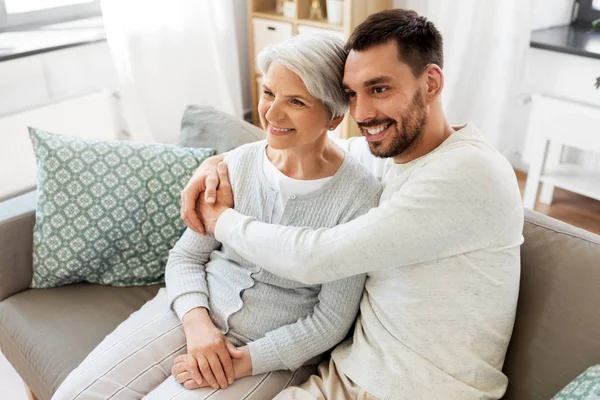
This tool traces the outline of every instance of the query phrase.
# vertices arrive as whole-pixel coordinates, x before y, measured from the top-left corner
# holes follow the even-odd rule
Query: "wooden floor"
[[[537,204],[535,210],[539,212],[581,228],[595,233],[600,234],[600,201],[596,200],[570,192],[556,188],[552,205]],[[516,171],[517,176],[522,195],[524,188],[527,175],[522,172]]]

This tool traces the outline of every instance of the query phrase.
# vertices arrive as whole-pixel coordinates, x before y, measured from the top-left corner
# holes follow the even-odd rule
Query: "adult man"
[[[217,197],[213,206],[201,204],[202,223],[221,242],[227,243],[245,258],[282,277],[314,285],[365,272],[369,273],[353,338],[334,349],[332,360],[304,385],[284,391],[278,398],[352,398],[362,395],[385,399],[499,399],[505,392],[507,381],[501,370],[513,327],[519,284],[523,213],[515,176],[508,162],[487,144],[474,126],[450,127],[441,106],[443,52],[441,36],[431,22],[411,11],[390,10],[372,15],[356,29],[346,46],[350,50],[345,67],[343,85],[351,101],[350,112],[367,139],[351,139],[345,145],[380,177],[385,186],[379,206],[353,221],[330,229],[315,230],[259,223],[232,210],[233,204],[224,166],[220,163],[218,192],[210,166],[199,169],[182,194],[182,215],[188,226],[200,232],[203,228],[194,211],[197,194],[207,188],[207,197]],[[388,160],[377,161],[365,151],[367,142],[371,154]]]

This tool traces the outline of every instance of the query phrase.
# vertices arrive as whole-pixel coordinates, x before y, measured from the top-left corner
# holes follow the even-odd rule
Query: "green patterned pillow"
[[[571,382],[557,394],[553,398],[553,400],[600,400],[600,364],[589,368]]]
[[[51,134],[29,127],[29,132],[37,162],[38,200],[34,232],[33,271],[32,288],[48,288],[78,282],[86,282],[117,286],[136,286],[160,283],[164,280],[164,269],[169,251],[186,228],[179,215],[180,192],[194,171],[204,159],[214,154],[214,150],[186,148],[171,145],[82,139]]]

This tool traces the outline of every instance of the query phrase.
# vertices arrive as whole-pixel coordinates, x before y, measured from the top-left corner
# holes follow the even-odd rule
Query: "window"
[[[36,26],[54,23],[64,22],[72,20],[97,16],[101,15],[100,8],[100,0],[0,0],[0,30],[11,29],[17,29],[22,26]]]
[[[4,0],[7,15],[8,14],[15,14],[54,8],[77,4],[90,3],[94,0]]]

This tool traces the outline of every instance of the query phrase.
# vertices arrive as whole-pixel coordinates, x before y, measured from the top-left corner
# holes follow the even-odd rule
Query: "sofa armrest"
[[[35,222],[35,211],[37,196],[35,191],[4,201],[0,203],[0,302],[14,294],[24,290],[30,286],[32,274],[33,229]]]

